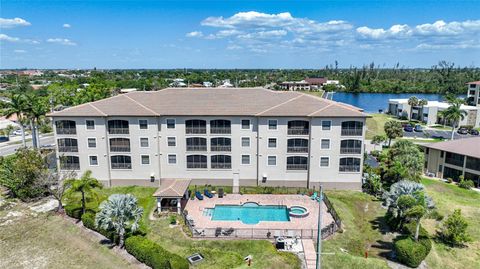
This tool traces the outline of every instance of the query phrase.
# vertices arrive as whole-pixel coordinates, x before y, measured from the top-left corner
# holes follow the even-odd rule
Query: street
[[[451,135],[451,131],[443,130],[427,129],[420,132],[414,132],[416,131],[410,132],[403,132],[403,136],[406,137],[427,138],[437,138],[450,139]],[[469,134],[465,135],[458,134],[456,131],[454,134],[454,139],[468,138],[473,136]]]
[[[10,144],[4,143],[0,144],[0,156],[4,156],[12,154],[14,154],[17,149],[21,147],[22,147],[22,145],[21,141],[18,143],[14,144]],[[40,137],[40,145],[51,144],[55,143],[54,140],[54,136],[51,135],[43,137]],[[27,146],[32,146],[32,141],[30,140],[31,141],[27,141]]]

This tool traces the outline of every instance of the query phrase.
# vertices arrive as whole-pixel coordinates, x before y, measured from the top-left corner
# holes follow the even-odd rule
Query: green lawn
[[[430,268],[460,268],[465,269],[472,268],[480,268],[480,233],[477,231],[480,226],[480,193],[476,191],[462,189],[454,185],[434,180],[424,179],[422,182],[426,187],[428,195],[432,197],[436,204],[437,210],[446,217],[456,209],[460,208],[462,213],[469,223],[468,231],[472,237],[473,241],[469,243],[467,248],[451,248],[439,242],[434,242],[432,250],[426,260]],[[439,223],[433,220],[424,220],[422,223],[431,235],[435,235],[436,231],[439,227]]]
[[[376,135],[378,135],[385,134],[384,130],[384,126],[387,121],[395,119],[390,116],[391,115],[383,114],[370,114],[371,117],[366,120],[367,129],[366,134],[366,139],[371,139]]]

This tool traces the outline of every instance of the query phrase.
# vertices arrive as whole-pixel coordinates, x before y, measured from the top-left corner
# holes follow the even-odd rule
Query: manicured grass
[[[468,247],[462,248],[451,248],[435,239],[431,252],[426,260],[429,268],[460,268],[464,269],[473,268],[480,268],[480,233],[477,231],[480,226],[480,193],[473,190],[467,190],[460,188],[453,184],[450,184],[435,180],[425,179],[421,182],[426,186],[427,194],[432,197],[435,202],[437,210],[446,217],[451,214],[454,210],[459,208],[462,210],[462,214],[467,220],[469,224],[468,230],[471,236],[473,241],[468,243]],[[437,221],[427,219],[421,223],[431,235],[435,235],[437,230],[441,227]]]
[[[318,97],[322,97],[324,93],[324,91],[323,90],[319,90],[317,91],[298,91],[300,92],[313,95]]]
[[[372,196],[360,192],[350,191],[327,191],[326,193],[336,210],[342,220],[344,232],[336,234],[331,238],[323,242],[323,253],[328,253],[323,256],[322,261],[325,268],[388,268],[385,260],[382,258],[391,246],[392,238],[381,233],[385,226],[383,219],[386,210],[382,208],[380,201],[375,200]],[[368,251],[368,259],[364,258],[365,251]],[[346,253],[340,249],[346,250]]]
[[[392,120],[396,120],[389,115],[385,114],[370,114],[371,118],[367,118],[366,122],[367,128],[366,135],[366,139],[371,139],[376,135],[378,135],[385,134],[384,130],[384,126],[387,121]]]

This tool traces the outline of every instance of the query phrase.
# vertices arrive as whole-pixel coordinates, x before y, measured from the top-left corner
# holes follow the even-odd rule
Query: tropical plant
[[[389,159],[391,164],[397,165],[401,165],[404,169],[403,168],[404,175],[404,179],[406,179],[418,182],[420,181],[423,169],[424,159],[424,154],[420,150],[417,145],[410,141],[406,140],[400,140],[394,144],[388,152]]]
[[[26,95],[14,93],[9,96],[11,102],[1,102],[0,104],[1,114],[7,118],[11,117],[16,115],[22,132],[22,143],[24,147],[26,146],[25,133],[24,117],[28,110],[28,105],[25,96]]]
[[[451,140],[453,140],[456,126],[460,121],[464,119],[467,114],[467,112],[466,111],[461,109],[461,105],[463,104],[464,100],[459,98],[453,98],[449,97],[447,100],[450,106],[446,109],[443,111],[441,115],[448,121],[452,124],[451,136]]]
[[[418,98],[416,96],[412,96],[408,99],[408,103],[410,106],[410,112],[409,119],[412,119],[413,112],[413,108],[417,106],[418,106],[419,102]]]
[[[68,195],[75,193],[81,193],[81,200],[82,214],[85,214],[86,210],[86,195],[90,195],[95,196],[96,194],[94,191],[95,188],[102,188],[103,186],[98,180],[92,177],[92,171],[88,170],[78,179],[71,179],[65,180],[65,183],[68,187],[66,193]]]
[[[419,191],[413,195],[404,195],[399,198],[400,201],[397,201],[399,207],[403,207],[403,213],[406,218],[414,221],[416,225],[416,228],[414,236],[415,241],[418,241],[419,232],[420,228],[420,220],[427,212],[428,207],[427,206],[425,193],[423,191]],[[405,200],[401,199],[403,197],[409,197]]]
[[[371,143],[376,144],[374,145],[379,145],[384,144],[387,140],[388,139],[386,135],[382,134],[378,135],[375,135],[372,139]]]
[[[381,195],[383,191],[383,187],[382,185],[381,178],[379,175],[372,173],[366,173],[364,176],[364,182],[365,182],[363,186],[364,191],[368,193],[377,197]]]
[[[457,182],[458,187],[465,189],[470,189],[474,187],[474,182],[471,180],[467,180],[463,178],[465,177],[461,176],[460,176],[458,184]]]
[[[440,238],[446,243],[455,246],[460,246],[467,242],[471,241],[471,238],[467,231],[468,225],[467,220],[463,217],[461,213],[461,209],[455,209],[453,213],[445,220],[439,233]]]
[[[391,140],[396,138],[398,137],[402,137],[403,135],[403,129],[401,123],[397,121],[391,120],[392,121],[387,121],[384,126],[384,130],[388,139],[389,139],[388,145],[390,148],[391,142]]]
[[[100,229],[111,230],[115,231],[119,238],[119,246],[123,249],[127,228],[134,232],[138,229],[140,220],[141,220],[143,213],[143,209],[137,205],[137,199],[135,196],[128,194],[113,194],[105,201],[100,204],[100,212],[97,213],[95,219],[95,226]]]
[[[64,212],[63,204],[63,200],[64,196],[69,188],[72,181],[65,183],[69,180],[76,178],[76,172],[74,171],[55,172],[50,170],[45,170],[43,177],[45,180],[45,184],[47,188],[48,193],[56,199],[58,203],[57,212]]]
[[[38,126],[40,123],[41,118],[45,116],[45,115],[49,110],[47,103],[40,97],[33,94],[26,95],[28,105],[27,110],[27,114],[30,119],[32,132],[32,143],[34,147],[39,147],[40,145]]]
[[[9,138],[11,134],[15,129],[15,127],[13,125],[9,124],[9,126],[8,124],[4,130],[5,131],[5,135]]]

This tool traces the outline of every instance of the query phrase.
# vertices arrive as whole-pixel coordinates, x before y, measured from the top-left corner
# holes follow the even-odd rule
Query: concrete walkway
[[[302,239],[303,246],[305,258],[306,265],[306,269],[315,269],[316,267],[316,253],[313,240],[311,239]]]

